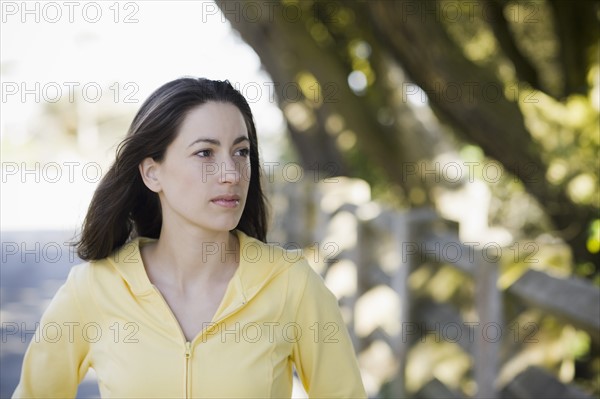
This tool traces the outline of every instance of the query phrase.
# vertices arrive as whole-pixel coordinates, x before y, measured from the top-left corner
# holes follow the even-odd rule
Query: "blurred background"
[[[586,398],[600,395],[600,219],[599,214],[600,4],[596,1],[414,0],[332,1],[229,1],[1,2],[1,231],[2,235],[0,397],[9,397],[17,384],[22,357],[41,314],[77,259],[68,245],[78,233],[94,189],[114,158],[115,150],[142,101],[162,83],[186,75],[229,80],[248,99],[256,120],[265,181],[271,204],[270,242],[301,250],[340,301],[370,397],[472,398]],[[79,397],[98,397],[92,371],[80,386]]]

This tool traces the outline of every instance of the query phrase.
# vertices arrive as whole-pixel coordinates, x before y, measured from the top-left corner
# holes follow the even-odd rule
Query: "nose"
[[[240,171],[240,164],[232,159],[233,158],[228,157],[228,158],[222,161],[220,167],[219,179],[220,183],[237,184],[239,183],[241,174]]]

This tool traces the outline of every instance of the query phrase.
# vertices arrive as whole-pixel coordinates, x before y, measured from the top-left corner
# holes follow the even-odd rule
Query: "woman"
[[[78,245],[78,255],[88,263],[75,266],[45,312],[38,331],[26,352],[21,379],[13,397],[75,397],[78,384],[91,366],[96,372],[102,397],[128,398],[223,397],[290,397],[294,365],[310,397],[366,397],[351,344],[334,297],[303,258],[266,243],[266,205],[261,186],[257,138],[251,110],[242,95],[227,82],[184,78],[164,84],[147,99],[134,119],[127,136],[117,151],[116,161],[101,182],[92,199]]]

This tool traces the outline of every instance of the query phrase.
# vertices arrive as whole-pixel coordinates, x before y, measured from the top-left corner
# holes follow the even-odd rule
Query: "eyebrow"
[[[210,138],[199,138],[192,142],[188,147],[188,148],[198,143],[204,142],[220,146],[221,144],[219,140]],[[234,140],[232,145],[235,145],[239,143],[244,141],[248,141],[249,143],[249,138],[245,136],[239,136]]]

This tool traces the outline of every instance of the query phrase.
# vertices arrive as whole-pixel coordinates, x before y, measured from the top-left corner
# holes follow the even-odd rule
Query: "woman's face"
[[[190,110],[184,120],[174,141],[168,146],[163,159],[160,163],[148,158],[143,161],[140,168],[144,181],[149,188],[159,194],[164,223],[184,228],[191,227],[199,228],[207,232],[219,232],[233,230],[240,220],[246,201],[250,178],[249,138],[244,118],[236,106],[229,103],[209,102]]]

